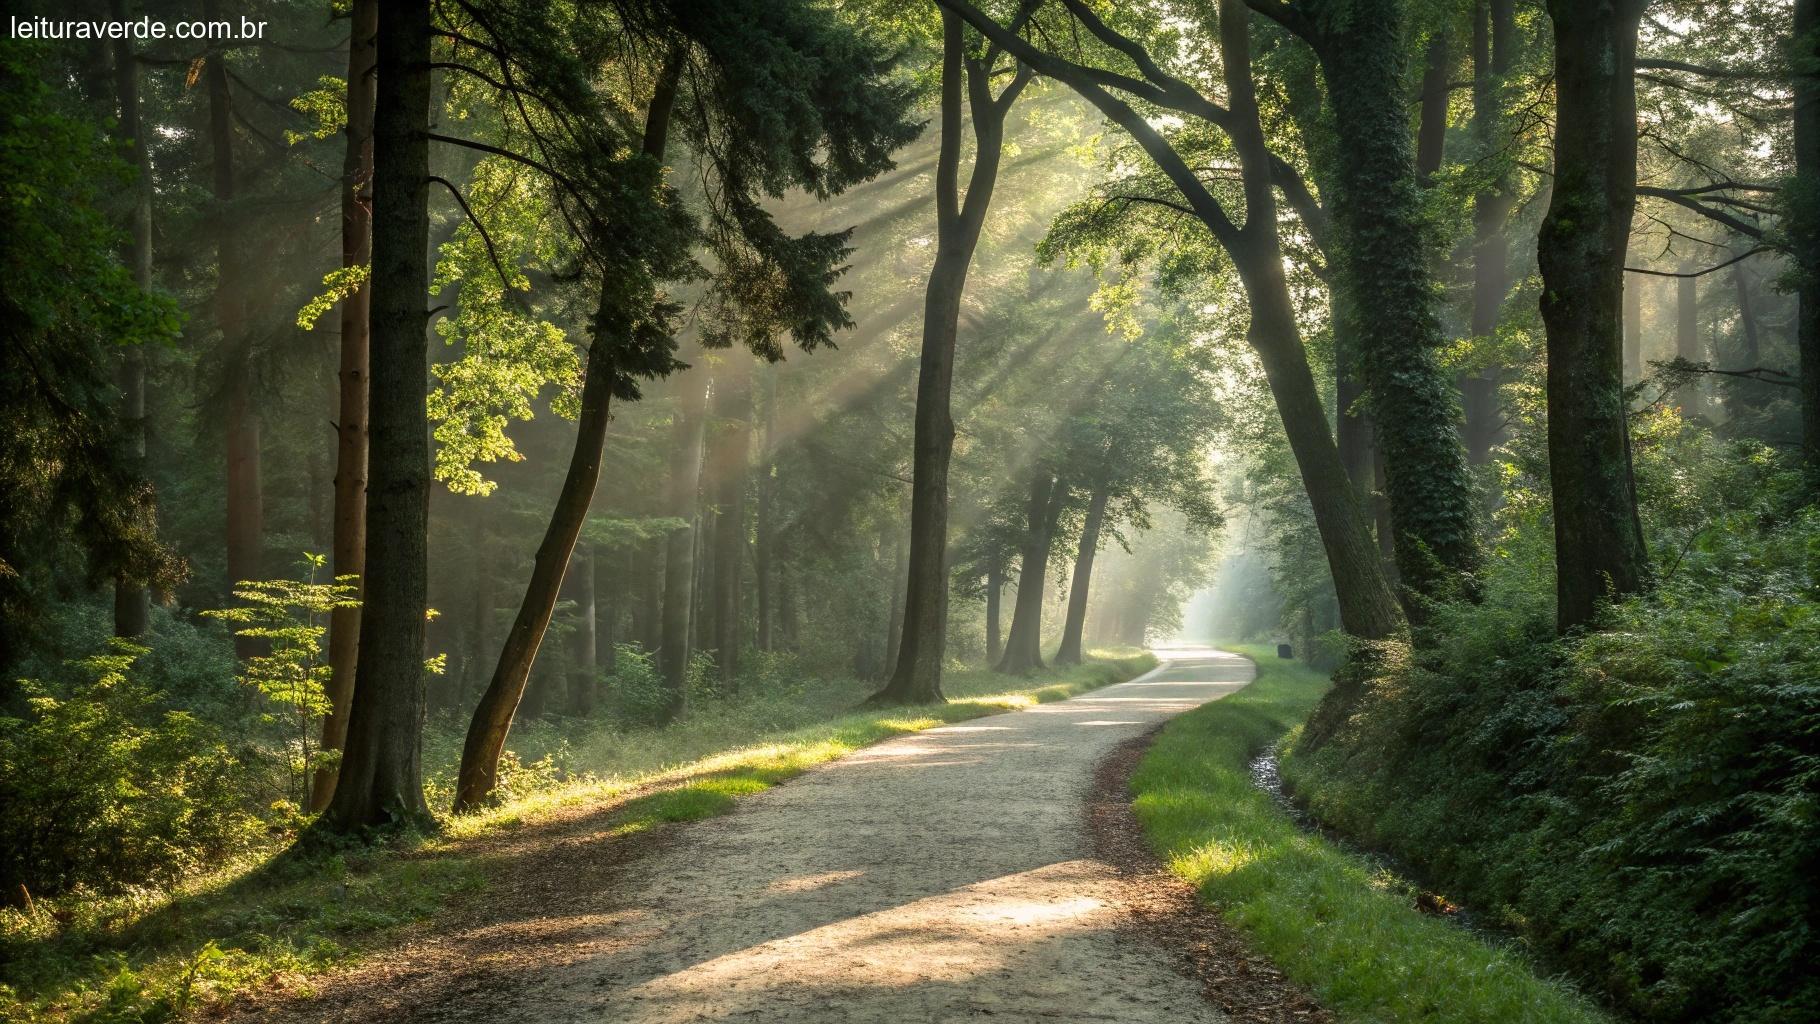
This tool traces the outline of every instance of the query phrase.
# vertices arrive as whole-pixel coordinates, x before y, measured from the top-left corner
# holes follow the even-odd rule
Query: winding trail
[[[344,1002],[332,1019],[662,1023],[703,1021],[867,1024],[975,1019],[1189,1024],[1227,1020],[1172,951],[1134,932],[1119,896],[1119,869],[1095,857],[1084,814],[1099,761],[1170,717],[1234,691],[1253,678],[1250,662],[1215,650],[1159,650],[1163,665],[1143,677],[1064,701],[904,736],[869,747],[743,801],[730,815],[663,829],[663,840],[617,867],[609,885],[572,888],[531,930],[466,963],[476,984],[442,984],[437,993]]]

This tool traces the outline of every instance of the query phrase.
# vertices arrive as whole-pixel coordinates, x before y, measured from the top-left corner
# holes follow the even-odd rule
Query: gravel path
[[[1168,717],[1240,688],[1253,674],[1249,662],[1215,651],[1179,650],[1150,675],[1066,701],[915,734],[872,746],[745,801],[733,814],[680,827],[659,848],[627,865],[612,892],[580,901],[573,916],[537,929],[568,936],[562,947],[523,958],[512,984],[502,978],[431,1014],[441,1020],[672,1022],[697,1021],[905,1022],[984,1018],[1007,1021],[1195,1022],[1224,1020],[1164,950],[1121,927],[1116,870],[1091,856],[1082,810],[1099,759]]]

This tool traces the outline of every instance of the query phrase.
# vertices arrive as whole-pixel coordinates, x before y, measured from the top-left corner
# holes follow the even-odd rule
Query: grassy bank
[[[514,739],[517,762],[545,766],[518,770],[510,799],[484,814],[446,821],[440,834],[298,862],[279,855],[282,844],[170,891],[39,906],[30,914],[9,910],[0,919],[0,1018],[9,1022],[134,1022],[166,1020],[280,974],[303,978],[355,962],[363,953],[397,942],[406,926],[429,924],[461,900],[483,897],[493,874],[489,843],[569,807],[600,808],[615,831],[626,833],[727,812],[737,799],[883,738],[1072,696],[1141,673],[1156,663],[1148,654],[1132,654],[1025,679],[981,671],[952,673],[944,681],[948,705],[853,711],[870,687],[857,681],[813,681],[798,689],[708,706],[667,728],[630,730],[532,727]],[[553,769],[559,757],[590,770],[566,775]],[[436,765],[445,738],[432,742],[427,757]]]
[[[1419,912],[1410,889],[1372,865],[1299,828],[1252,781],[1248,769],[1253,757],[1298,728],[1328,686],[1327,677],[1256,647],[1235,647],[1260,665],[1258,680],[1244,690],[1176,719],[1164,729],[1132,778],[1136,812],[1152,843],[1175,873],[1193,883],[1228,922],[1248,934],[1262,951],[1347,1021],[1450,1024],[1473,1022],[1595,1022],[1607,1019],[1566,987],[1537,976],[1519,954],[1497,948],[1450,922]]]

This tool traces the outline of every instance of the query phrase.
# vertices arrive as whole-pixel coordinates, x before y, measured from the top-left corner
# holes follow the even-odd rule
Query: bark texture
[[[1636,142],[1634,73],[1637,32],[1644,0],[1592,3],[1550,0],[1556,46],[1556,95],[1555,178],[1550,205],[1538,241],[1538,260],[1544,284],[1540,308],[1546,328],[1548,440],[1556,548],[1558,628],[1564,632],[1591,623],[1602,600],[1638,591],[1647,584],[1648,560],[1637,511],[1622,383],[1621,308],[1625,257],[1635,203]]]
[[[426,402],[428,387],[427,293],[429,232],[427,210],[431,16],[427,0],[392,0],[379,6],[374,133],[374,217],[371,289],[371,444],[366,514],[369,541],[355,686],[339,780],[318,825],[336,833],[400,823],[426,823],[430,819],[422,791],[421,734],[425,713],[424,641],[426,604],[428,494],[431,474]]]
[[[366,531],[365,511],[368,451],[368,397],[370,286],[364,282],[342,300],[340,312],[336,462],[332,514],[332,570],[335,576],[364,576]],[[363,267],[371,261],[374,77],[378,0],[353,0],[350,21],[346,140],[341,187],[342,267]],[[340,751],[344,745],[357,665],[360,608],[334,608],[329,623],[329,679],[325,691],[332,707],[323,722],[321,746],[324,751]],[[311,810],[326,808],[335,786],[335,768],[320,768],[312,785]]]

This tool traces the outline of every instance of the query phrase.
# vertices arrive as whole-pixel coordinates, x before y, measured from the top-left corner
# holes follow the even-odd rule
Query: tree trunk
[[[1699,334],[1698,311],[1698,278],[1691,276],[1697,269],[1691,262],[1683,262],[1679,268],[1680,277],[1676,277],[1676,358],[1692,363],[1703,362]],[[1699,376],[1689,378],[1675,399],[1681,407],[1683,416],[1690,419],[1701,418],[1707,414],[1703,383]]]
[[[1801,408],[1802,444],[1810,500],[1820,501],[1820,0],[1795,0],[1793,28],[1794,159],[1797,189],[1792,255],[1796,270],[1798,308],[1796,333],[1799,356],[1799,392]]]
[[[1547,397],[1548,439],[1556,547],[1558,627],[1563,632],[1592,623],[1601,602],[1645,587],[1649,569],[1636,503],[1622,383],[1621,309],[1623,268],[1635,203],[1636,142],[1634,73],[1637,32],[1644,0],[1584,5],[1576,0],[1549,0],[1556,41],[1556,96],[1555,177],[1550,206],[1539,236],[1538,259],[1544,284],[1540,306],[1547,333]]]
[[[952,11],[942,10],[944,49],[940,103],[941,137],[936,176],[937,252],[926,290],[914,431],[909,561],[901,644],[887,684],[871,700],[881,703],[926,703],[944,701],[940,684],[945,648],[949,581],[947,560],[948,476],[954,433],[951,405],[952,377],[960,304],[972,258],[996,182],[1002,151],[1004,117],[1030,76],[1022,64],[998,98],[991,96],[991,67],[965,53],[962,19]],[[975,143],[974,161],[963,205],[957,189],[961,154],[963,72]]]
[[[487,688],[476,708],[465,740],[454,805],[456,813],[472,810],[484,804],[497,784],[498,761],[558,599],[563,581],[598,481],[608,425],[613,372],[608,353],[615,343],[605,334],[617,320],[609,299],[610,283],[604,283],[598,332],[590,347],[574,450],[551,518],[535,557],[531,578]]]
[[[771,651],[774,645],[772,628],[774,598],[772,557],[775,540],[774,508],[775,478],[775,426],[778,380],[773,369],[765,375],[765,393],[757,492],[754,555],[755,594],[756,600],[755,647],[761,651]]]
[[[356,680],[339,780],[318,825],[342,833],[395,823],[429,823],[422,790],[421,744],[426,692],[424,658],[430,453],[427,429],[428,344],[425,306],[428,286],[428,130],[432,71],[430,63],[431,16],[427,0],[390,0],[378,10],[374,133],[374,219],[371,287],[370,450],[366,516],[369,539]]]
[[[534,559],[532,575],[489,684],[476,709],[465,739],[453,809],[459,813],[479,808],[496,788],[499,758],[552,615],[599,480],[616,374],[612,354],[623,342],[612,333],[623,328],[628,314],[615,304],[616,282],[603,276],[594,336],[589,347],[574,449],[551,518]],[[673,58],[666,66],[648,111],[642,153],[661,159],[665,148],[670,112],[675,97],[677,61]]]
[[[1308,23],[1321,26],[1309,38],[1324,70],[1334,125],[1346,142],[1336,150],[1333,194],[1326,198],[1335,233],[1335,280],[1348,297],[1342,308],[1350,317],[1343,329],[1357,341],[1361,368],[1375,408],[1394,412],[1374,418],[1384,458],[1399,575],[1418,594],[1434,594],[1448,578],[1476,571],[1480,558],[1473,482],[1456,422],[1459,412],[1453,385],[1438,363],[1443,334],[1438,316],[1403,88],[1403,35],[1407,22],[1405,0],[1374,0],[1355,4],[1343,19],[1312,13]]]
[[[985,599],[986,633],[986,663],[994,666],[1002,656],[1001,621],[1001,602],[1004,583],[1004,569],[1002,559],[995,555],[990,562],[987,575]]]
[[[573,560],[577,619],[573,642],[573,665],[568,697],[568,712],[581,718],[592,714],[599,657],[599,608],[597,603],[596,570],[597,553],[590,547],[577,553]]]
[[[261,577],[263,515],[260,470],[260,426],[253,389],[251,338],[247,323],[247,288],[244,279],[248,262],[242,253],[238,215],[232,208],[238,190],[233,150],[232,99],[224,49],[209,53],[204,73],[209,109],[214,199],[216,203],[217,283],[214,306],[224,357],[223,395],[225,406],[226,507],[226,562],[229,587]],[[236,651],[243,659],[257,653],[260,645],[251,638],[235,636]],[[213,0],[204,6],[206,18],[219,20],[219,4]]]
[[[119,122],[116,136],[130,143],[135,174],[128,258],[136,287],[149,292],[152,286],[152,169],[141,117],[137,61],[130,41],[124,38],[114,41],[113,60]],[[123,346],[117,380],[121,396],[120,417],[126,433],[126,452],[135,476],[143,476],[146,451],[146,369],[144,349],[139,345]],[[114,581],[114,634],[128,639],[143,634],[148,626],[150,597],[142,582],[121,577]],[[110,11],[115,21],[127,21],[125,0],[111,0]]]
[[[902,604],[905,591],[905,561],[906,555],[904,541],[892,522],[887,520],[883,532],[888,535],[881,538],[881,543],[889,545],[892,554],[888,580],[889,600],[884,664],[888,667],[896,664],[903,634]]]
[[[1054,531],[1061,509],[1068,497],[1069,486],[1045,471],[1037,471],[1027,501],[1027,527],[1020,555],[1019,579],[1012,620],[1003,655],[994,670],[1008,674],[1025,674],[1045,667],[1041,654],[1041,632],[1042,608]]]
[[[1633,275],[1625,274],[1623,286],[1624,310],[1622,316],[1624,382],[1628,386],[1640,381],[1643,376],[1643,366],[1641,346],[1642,311],[1641,296],[1644,283]]]
[[[752,357],[742,349],[729,350],[716,375],[714,385],[714,434],[709,461],[709,480],[713,490],[711,583],[710,588],[711,645],[724,693],[737,693],[740,648],[744,642],[742,593],[747,537],[745,508],[751,436],[752,398]]]
[[[692,525],[670,531],[666,538],[659,661],[670,696],[664,719],[669,721],[682,711],[685,699],[686,675],[693,645],[696,562],[695,548],[700,528],[698,505],[704,438],[707,374],[698,370],[695,379],[684,378],[673,407],[668,469],[670,514]]]
[[[339,384],[336,461],[332,523],[332,570],[335,576],[363,576],[366,535],[365,513],[368,449],[369,288],[365,282],[344,298],[340,309]],[[366,267],[371,258],[371,197],[375,42],[379,0],[353,0],[351,9],[346,133],[341,202],[343,268]],[[327,752],[343,749],[358,657],[359,607],[333,609],[329,625],[329,677],[325,692],[331,707],[323,723],[321,748]],[[334,767],[319,769],[312,787],[311,810],[326,808],[336,783]]]
[[[1500,153],[1508,144],[1500,101],[1501,87],[1514,62],[1515,31],[1512,0],[1480,0],[1475,6],[1474,28],[1473,133],[1480,158],[1492,161],[1501,169],[1489,187],[1475,195],[1471,333],[1481,339],[1495,333],[1509,285],[1509,246],[1506,230],[1515,199]],[[1497,388],[1503,372],[1499,366],[1463,376],[1464,435],[1470,464],[1485,465],[1502,430]]]
[[[620,640],[621,598],[627,593],[626,586],[633,563],[633,551],[628,549],[620,554],[618,568],[621,574],[617,587],[611,581],[603,586],[599,579],[600,574],[614,569],[614,560],[602,560],[596,555],[593,561],[593,571],[596,578],[594,586],[599,595],[597,609],[595,666],[607,675],[612,675],[617,670],[617,650]]]
[[[1077,665],[1083,662],[1082,641],[1087,610],[1091,575],[1110,492],[1108,487],[1102,486],[1093,490],[1084,520],[1072,576],[1062,639],[1054,661],[1058,665]]]

